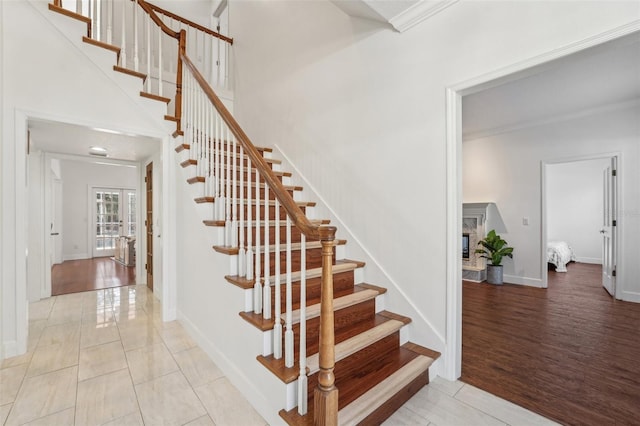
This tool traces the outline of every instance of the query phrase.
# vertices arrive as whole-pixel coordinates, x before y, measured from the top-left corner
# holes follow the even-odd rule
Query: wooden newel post
[[[178,57],[176,81],[175,113],[175,117],[177,118],[177,130],[181,130],[182,98],[182,81],[183,77],[182,73],[183,65],[182,55],[186,55],[186,32],[183,28],[180,32],[179,38]]]
[[[338,390],[335,386],[334,368],[335,364],[334,323],[333,298],[333,279],[332,270],[334,242],[336,227],[321,227],[322,263],[321,305],[320,328],[318,385],[314,393],[314,426],[333,426],[338,424]]]

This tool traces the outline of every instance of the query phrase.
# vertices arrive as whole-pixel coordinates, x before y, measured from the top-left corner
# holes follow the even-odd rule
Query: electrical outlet
[[[528,226],[529,224],[529,218],[527,217],[523,217],[522,222],[522,223],[524,226]]]

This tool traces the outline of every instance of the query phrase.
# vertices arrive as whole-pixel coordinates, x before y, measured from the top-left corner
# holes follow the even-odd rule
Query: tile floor
[[[136,285],[52,297],[30,305],[30,328],[27,354],[4,360],[0,366],[0,425],[35,425],[52,426],[75,425],[212,425],[223,426],[262,425],[266,423],[177,322],[162,323],[160,303],[146,287]],[[423,389],[387,420],[386,425],[545,425],[553,423],[537,415],[461,382],[450,382],[436,378],[431,385]]]

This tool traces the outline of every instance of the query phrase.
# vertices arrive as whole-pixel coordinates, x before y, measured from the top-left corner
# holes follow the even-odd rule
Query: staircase
[[[251,301],[239,316],[263,334],[263,352],[256,354],[257,360],[286,386],[296,384],[298,398],[280,411],[280,417],[289,424],[380,424],[429,381],[429,367],[441,354],[407,341],[405,329],[412,319],[381,309],[386,289],[362,281],[365,263],[346,258],[347,241],[335,238],[337,230],[325,219],[312,219],[314,201],[304,201],[303,187],[289,185],[292,176],[273,155],[272,148],[254,146],[189,57],[185,45],[188,41],[185,34],[166,27],[162,30],[176,39],[177,47],[175,96],[141,90],[140,96],[167,105],[166,121],[177,124],[173,134],[177,159],[185,173],[185,190],[191,190],[202,214],[202,227],[215,230],[216,240],[210,256],[227,256],[229,260],[228,283],[251,294]],[[151,87],[144,72],[123,66],[120,47],[92,38],[92,19],[63,8],[57,0],[49,9],[87,24],[86,43],[115,52],[119,56],[112,72],[123,73],[139,80],[145,89]],[[157,11],[142,0],[136,3],[158,25],[163,25]]]

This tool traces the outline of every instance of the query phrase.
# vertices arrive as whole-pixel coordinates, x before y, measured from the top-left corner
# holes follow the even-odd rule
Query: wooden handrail
[[[210,29],[173,13],[151,3],[147,3],[152,9],[158,12],[171,18],[181,22],[189,26],[197,29],[226,42],[232,45],[234,39],[220,34]]]
[[[143,0],[137,0],[137,2],[148,14],[151,18],[162,30],[166,34],[180,41],[180,32],[175,32],[164,23],[157,15],[153,9],[152,5]]]
[[[304,213],[290,195],[268,165],[240,126],[186,54],[181,52],[180,56],[184,64],[188,67],[203,91],[218,111],[221,117],[243,148],[253,164],[274,193],[291,218],[296,227],[309,238],[332,241],[335,237],[336,228],[332,226],[324,226],[311,223]]]

